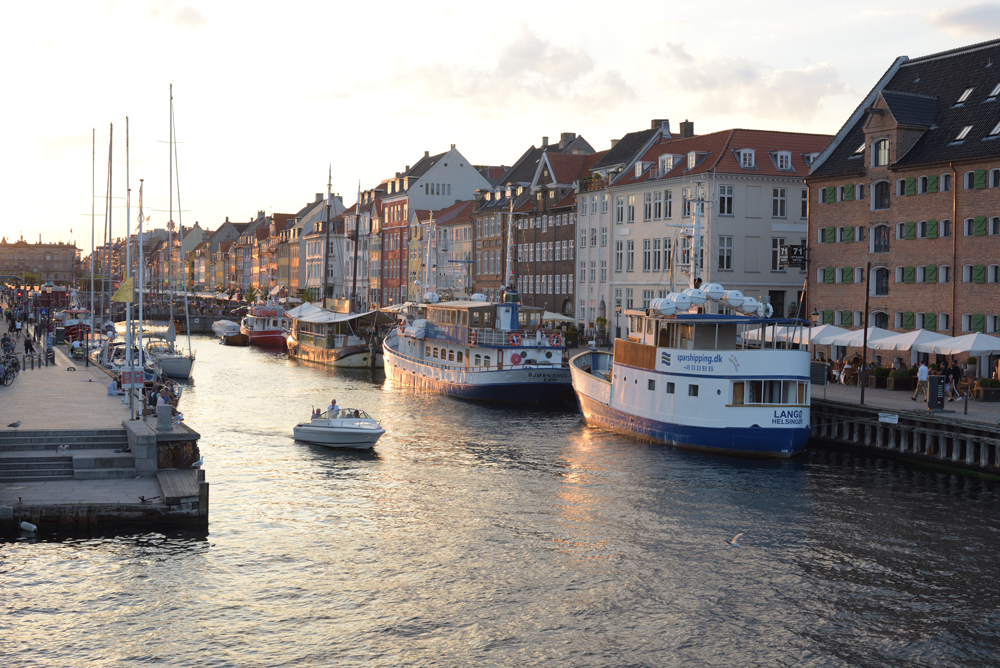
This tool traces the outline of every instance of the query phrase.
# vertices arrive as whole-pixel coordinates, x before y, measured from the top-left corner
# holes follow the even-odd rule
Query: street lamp
[[[45,291],[47,296],[46,303],[47,301],[46,320],[45,330],[46,340],[46,351],[49,347],[49,334],[51,322],[52,296],[53,286],[51,280],[45,284]]]

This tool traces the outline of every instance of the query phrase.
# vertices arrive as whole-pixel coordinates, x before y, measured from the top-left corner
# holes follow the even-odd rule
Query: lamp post
[[[52,296],[53,285],[52,285],[51,281],[46,283],[45,287],[47,307],[46,314],[45,335],[46,351],[49,347],[49,334],[51,322]]]
[[[867,342],[869,322],[869,299],[871,291],[870,280],[872,265],[870,261],[867,262],[865,285],[865,303],[863,325],[864,326],[862,359],[860,379],[861,385],[860,404],[864,406],[865,397],[867,354]]]

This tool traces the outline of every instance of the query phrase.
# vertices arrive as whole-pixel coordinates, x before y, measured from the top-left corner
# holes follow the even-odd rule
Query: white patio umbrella
[[[830,344],[845,347],[861,347],[863,344],[864,330],[856,330],[854,331],[849,331],[844,334],[831,337],[826,337],[825,344]],[[877,327],[869,327],[867,339],[870,348],[873,341],[895,334],[888,330]]]
[[[876,350],[909,350],[921,344],[940,343],[954,340],[953,337],[927,330],[922,329],[909,332],[898,334],[888,336],[869,341],[869,348]]]
[[[950,337],[946,340],[921,343],[916,346],[917,351],[929,353],[933,352],[942,355],[949,355],[966,354],[970,356],[980,357],[1000,352],[1000,338],[980,333],[974,333],[952,338]]]
[[[841,335],[850,334],[852,331],[830,324],[826,324],[811,328],[810,332],[811,342],[817,345],[828,345],[831,343],[830,339]],[[800,343],[802,341],[795,341]]]

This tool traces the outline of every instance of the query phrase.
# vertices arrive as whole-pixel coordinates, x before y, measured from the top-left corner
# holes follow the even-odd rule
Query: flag
[[[130,303],[133,302],[133,278],[130,277],[122,283],[120,287],[116,290],[112,296],[112,301],[119,302],[126,302]]]

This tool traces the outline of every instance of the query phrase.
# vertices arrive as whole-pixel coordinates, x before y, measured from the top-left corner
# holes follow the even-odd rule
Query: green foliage
[[[928,365],[928,369],[931,371],[938,371],[941,367],[937,364],[936,363]]]
[[[900,380],[905,379],[910,377],[908,371],[900,370],[892,370],[889,374],[889,378],[896,380]]]
[[[919,371],[919,367],[914,366],[914,367],[909,368],[906,372],[909,377],[915,377],[918,375]]]
[[[256,302],[259,295],[258,291],[255,287],[251,286],[244,292],[243,298],[247,303],[252,304]]]
[[[894,372],[891,369],[883,367],[875,367],[870,374],[874,377],[893,377],[890,375]]]
[[[318,290],[314,287],[310,287],[304,291],[301,297],[304,302],[314,302],[317,298]]]
[[[977,381],[977,386],[984,389],[991,388],[1000,388],[1000,380],[991,378],[982,378]]]
[[[607,324],[607,320],[604,316],[600,316],[595,319],[595,324],[597,328],[602,330],[606,328]]]
[[[977,359],[976,357],[970,357],[966,360],[967,364],[973,365],[976,364],[978,360]]]

